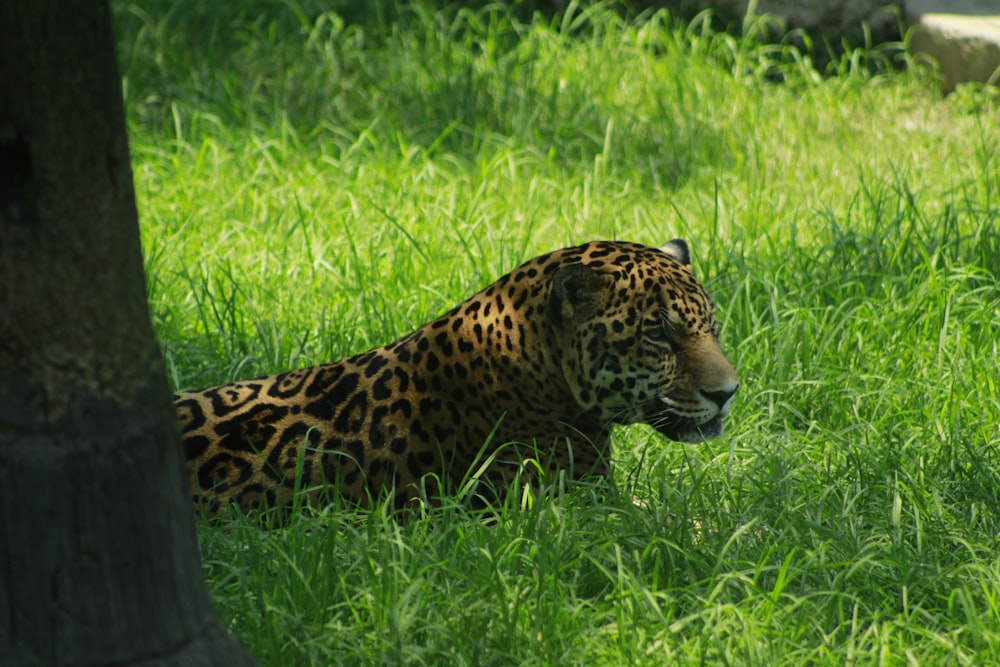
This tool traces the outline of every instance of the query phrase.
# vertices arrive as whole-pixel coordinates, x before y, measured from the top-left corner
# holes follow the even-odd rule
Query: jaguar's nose
[[[716,404],[720,410],[724,409],[735,394],[739,387],[739,383],[735,383],[730,387],[709,391],[701,390],[702,395]]]

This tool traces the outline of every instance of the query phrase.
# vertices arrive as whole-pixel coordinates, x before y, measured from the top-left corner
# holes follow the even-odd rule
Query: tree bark
[[[167,382],[149,318],[120,84],[106,0],[0,0],[0,665],[249,665],[253,662],[215,617],[203,580],[178,434]]]

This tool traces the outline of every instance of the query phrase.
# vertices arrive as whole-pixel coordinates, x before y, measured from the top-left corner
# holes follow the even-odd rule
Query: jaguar
[[[365,507],[383,495],[394,508],[439,502],[443,494],[472,489],[472,496],[494,503],[512,484],[549,479],[611,478],[611,429],[616,424],[645,423],[672,441],[697,442],[720,435],[739,386],[737,374],[721,349],[714,304],[692,273],[689,246],[680,238],[659,248],[621,241],[596,241],[547,253],[530,260],[439,317],[394,342],[339,361],[174,395],[194,501],[212,516],[235,503],[243,512],[291,504],[297,493],[313,504],[325,502],[334,495]]]

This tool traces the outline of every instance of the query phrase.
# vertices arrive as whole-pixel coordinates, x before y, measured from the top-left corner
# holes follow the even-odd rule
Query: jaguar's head
[[[689,247],[678,238],[659,249],[630,243],[600,242],[588,245],[579,260],[562,265],[553,275],[548,307],[559,350],[562,373],[582,411],[608,423],[647,423],[672,440],[695,443],[722,434],[722,420],[729,412],[739,385],[736,372],[721,349],[714,304],[691,272]]]

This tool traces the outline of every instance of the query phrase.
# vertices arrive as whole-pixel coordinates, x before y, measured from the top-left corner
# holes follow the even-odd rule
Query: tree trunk
[[[106,0],[0,0],[0,665],[248,665],[254,663],[216,618],[203,581],[177,430],[162,362],[149,319],[120,85]]]

